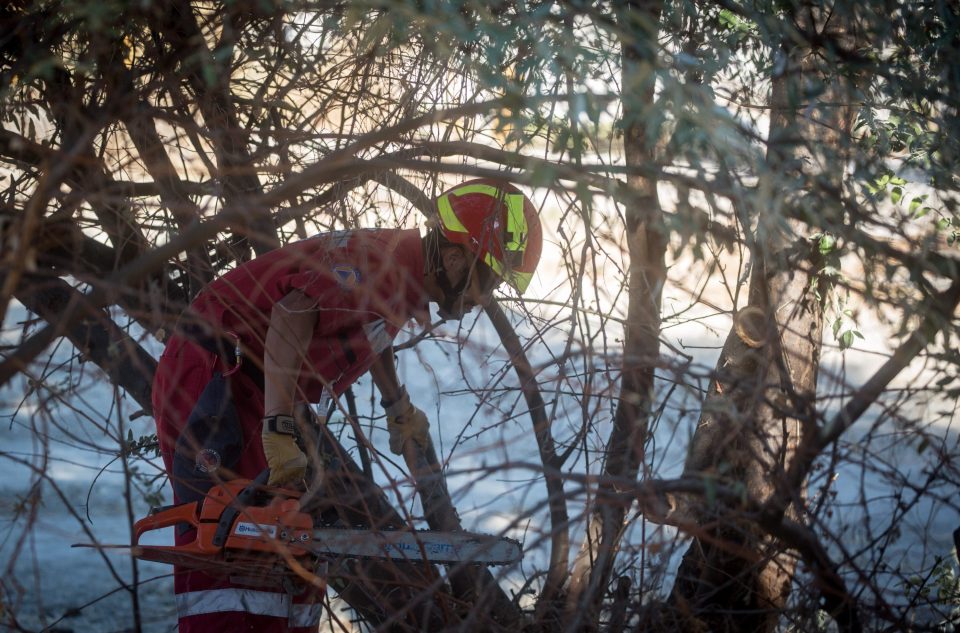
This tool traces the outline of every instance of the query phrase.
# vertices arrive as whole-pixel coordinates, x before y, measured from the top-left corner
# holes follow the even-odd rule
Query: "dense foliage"
[[[954,419],[960,383],[957,335],[960,123],[960,10],[950,2],[562,2],[230,0],[13,0],[0,7],[0,381],[4,423],[40,437],[30,456],[0,447],[0,465],[33,470],[21,502],[2,507],[13,545],[36,525],[41,499],[59,484],[48,471],[50,433],[119,457],[127,480],[155,495],[164,482],[143,473],[152,438],[129,433],[129,414],[148,414],[155,353],[190,298],[213,276],[278,245],[326,230],[364,226],[423,226],[432,213],[429,199],[462,177],[501,174],[523,186],[540,205],[549,247],[536,285],[522,302],[507,292],[477,321],[415,333],[402,346],[416,368],[440,359],[458,368],[462,382],[423,381],[422,402],[440,386],[435,415],[461,417],[441,424],[450,498],[464,511],[484,506],[482,482],[506,480],[518,501],[503,529],[526,537],[528,564],[500,575],[472,577],[487,588],[478,595],[450,588],[465,609],[448,613],[447,627],[480,619],[491,627],[573,629],[816,630],[833,620],[842,630],[955,626],[960,603],[950,531],[957,526],[958,445]],[[25,628],[22,582],[9,573],[0,582],[0,618],[15,629]],[[85,368],[89,360],[116,385],[116,409],[78,414],[96,376]],[[391,490],[419,466],[389,464],[366,471],[367,485]],[[342,596],[372,628],[385,619],[371,590]],[[376,446],[385,438],[379,411],[361,398],[360,420]],[[358,460],[363,452],[349,424],[339,437]],[[8,570],[22,569],[22,548],[11,547]],[[390,502],[419,508],[410,496]]]

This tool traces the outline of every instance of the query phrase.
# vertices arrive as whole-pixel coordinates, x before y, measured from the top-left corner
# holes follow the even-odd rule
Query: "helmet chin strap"
[[[443,299],[438,303],[440,316],[445,319],[454,319],[459,320],[463,316],[462,311],[457,310],[457,304],[462,301],[462,295],[470,278],[466,275],[463,280],[455,286],[450,283],[439,252],[444,240],[438,231],[432,235],[428,243],[428,251],[426,259],[429,270],[443,295]]]
[[[439,303],[439,312],[442,317],[446,319],[460,319],[463,315],[462,311],[457,311],[457,304],[462,302],[463,293],[467,284],[468,278],[466,277],[459,283],[455,286],[450,284],[442,267],[436,271],[436,279],[439,286],[444,295],[443,301]],[[460,316],[456,316],[459,312]]]

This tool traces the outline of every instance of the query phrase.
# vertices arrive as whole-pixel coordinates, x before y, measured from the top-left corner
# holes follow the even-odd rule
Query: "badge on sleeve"
[[[353,290],[359,285],[360,279],[360,274],[358,270],[350,265],[342,264],[338,264],[333,267],[333,271],[336,281],[340,287],[346,290]]]

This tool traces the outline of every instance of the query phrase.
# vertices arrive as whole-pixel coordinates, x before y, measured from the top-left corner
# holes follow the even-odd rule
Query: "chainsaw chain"
[[[518,562],[513,560],[481,561],[472,562],[466,561],[452,561],[446,562],[412,558],[395,558],[379,556],[371,556],[356,554],[345,554],[334,556],[317,554],[311,551],[310,556],[316,559],[351,560],[358,560],[400,563],[414,563],[452,565],[500,566]],[[335,530],[359,532],[403,532],[415,534],[437,534],[437,530],[410,530],[402,529],[398,530],[378,529],[367,526],[358,526],[352,527],[344,525],[338,520],[339,524],[314,526],[314,530]],[[462,534],[468,534],[486,538],[507,541],[515,545],[522,553],[522,545],[519,540],[504,536],[498,536],[470,531],[463,531]],[[297,545],[297,543],[286,543],[290,545]]]

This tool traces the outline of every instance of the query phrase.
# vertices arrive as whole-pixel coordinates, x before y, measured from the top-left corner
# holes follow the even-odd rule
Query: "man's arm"
[[[270,317],[270,323],[266,336],[264,356],[264,381],[265,420],[261,432],[264,454],[271,471],[269,485],[277,485],[301,479],[306,471],[307,459],[296,443],[294,414],[298,378],[318,317],[315,300],[308,297],[300,291],[293,291],[274,305]]]
[[[293,415],[298,378],[318,317],[316,300],[295,289],[274,305],[270,317],[270,324],[266,335],[264,359],[265,397],[265,415]]]
[[[390,403],[395,402],[400,399],[403,389],[399,382],[395,363],[394,354],[392,346],[388,346],[375,360],[369,371],[372,379],[380,392],[382,401],[386,403]]]
[[[429,421],[423,412],[411,404],[406,389],[399,384],[392,346],[388,347],[376,359],[370,369],[370,373],[381,394],[381,403],[387,415],[387,424],[390,437],[390,449],[394,454],[401,455],[410,440],[423,447],[429,446]]]

